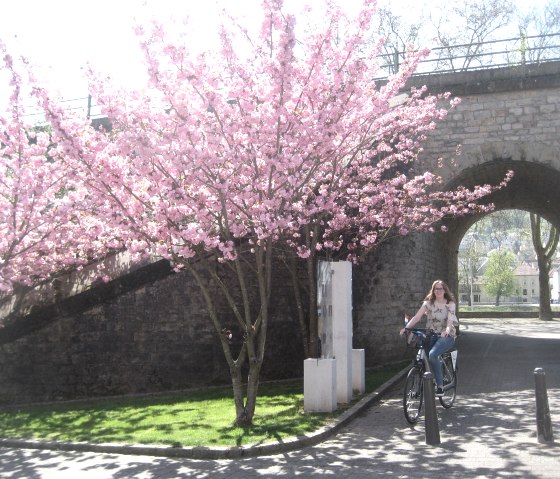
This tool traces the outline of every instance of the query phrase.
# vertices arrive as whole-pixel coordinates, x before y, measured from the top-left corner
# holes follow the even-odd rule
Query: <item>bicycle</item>
[[[418,422],[422,408],[424,395],[423,386],[423,377],[425,372],[432,372],[430,366],[428,359],[427,348],[430,346],[431,338],[438,333],[419,328],[406,329],[407,335],[407,346],[418,350],[414,363],[407,375],[405,385],[403,396],[403,406],[405,418],[410,424],[414,424]],[[458,371],[457,356],[457,350],[455,346],[450,350],[441,355],[442,362],[443,382],[443,396],[439,397],[440,402],[443,407],[447,409],[452,407],[456,397],[457,375]]]

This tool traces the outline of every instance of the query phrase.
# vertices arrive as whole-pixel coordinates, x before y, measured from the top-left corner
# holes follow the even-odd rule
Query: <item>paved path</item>
[[[422,421],[414,429],[408,426],[402,414],[399,383],[382,401],[362,412],[337,434],[318,445],[283,454],[232,460],[201,460],[107,454],[0,448],[0,478],[37,479],[137,479],[214,478],[243,479],[277,477],[284,478],[407,478],[482,478],[535,479],[560,477],[560,448],[557,443],[539,444],[536,437],[534,389],[534,369],[541,366],[545,371],[554,434],[560,438],[560,320],[547,323],[523,319],[469,319],[462,322],[464,334],[460,344],[460,361],[459,395],[455,406],[447,411],[438,406],[441,442],[439,446],[426,446]]]

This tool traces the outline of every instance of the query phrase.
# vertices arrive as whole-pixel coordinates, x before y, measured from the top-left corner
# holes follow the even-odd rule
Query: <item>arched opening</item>
[[[498,159],[466,169],[447,186],[451,188],[458,185],[469,187],[479,184],[497,184],[503,179],[508,169],[514,171],[514,177],[507,186],[486,198],[486,203],[493,203],[496,211],[512,209],[517,210],[522,210],[539,215],[557,228],[560,228],[560,171],[550,166],[544,164],[526,161]],[[447,223],[448,233],[440,235],[440,239],[446,247],[447,257],[448,278],[454,291],[459,291],[458,270],[458,256],[461,242],[471,227],[487,214],[452,219]]]
[[[540,262],[534,245],[530,213],[523,210],[506,209],[491,213],[478,221],[467,231],[460,244],[458,256],[458,300],[462,311],[473,311],[477,312],[502,310],[531,312],[538,311],[542,299],[553,304],[558,302],[558,269],[560,265],[557,255],[557,237],[547,222],[542,220],[538,227],[540,238],[538,242],[541,246],[550,246],[546,251],[548,260]],[[541,280],[545,276],[547,280],[546,289],[541,297]],[[541,255],[545,252],[543,247]]]
[[[458,257],[459,247],[469,228],[488,213],[448,219],[446,223],[447,232],[410,234],[382,244],[356,268],[353,280],[353,295],[355,299],[353,311],[355,348],[365,348],[367,364],[376,364],[382,361],[395,360],[402,356],[402,344],[396,330],[402,323],[403,311],[415,314],[434,279],[441,279],[447,282],[455,295],[459,292],[458,275]],[[559,160],[550,156],[542,159],[548,163],[518,159],[497,159],[465,168],[446,186],[450,189],[459,185],[470,187],[482,184],[500,184],[509,169],[514,171],[514,176],[508,186],[488,196],[485,201],[495,204],[495,211],[517,209],[538,214],[557,228],[560,223],[560,163],[556,169],[552,166]]]

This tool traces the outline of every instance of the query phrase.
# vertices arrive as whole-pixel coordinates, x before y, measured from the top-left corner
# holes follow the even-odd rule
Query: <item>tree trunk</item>
[[[319,235],[319,223],[317,220],[314,224],[304,227],[304,235],[307,247],[310,253],[308,257],[304,260],[306,264],[307,294],[308,306],[307,310],[308,318],[308,358],[319,358],[320,354],[319,346],[318,317],[317,292],[317,263],[316,246]]]
[[[230,374],[232,383],[236,418],[235,423],[245,425],[248,421],[248,413],[245,406],[245,394],[241,368],[230,365]]]
[[[255,362],[251,361],[249,364],[249,371],[247,381],[247,398],[245,410],[245,416],[241,419],[238,414],[236,421],[238,425],[245,426],[251,426],[253,417],[254,417],[256,409],[256,401],[258,392],[260,373],[262,362],[259,361]],[[239,420],[246,417],[249,421],[245,422]]]
[[[541,217],[532,213],[530,215],[532,239],[537,258],[539,273],[539,319],[547,321],[552,319],[552,314],[550,302],[550,292],[549,277],[552,260],[556,251],[560,237],[560,233],[558,229],[551,225],[548,239],[545,246],[542,240]]]
[[[230,369],[231,378],[233,387],[234,399],[236,414],[235,424],[242,427],[249,427],[253,425],[253,420],[256,409],[256,402],[258,391],[260,372],[262,363],[258,362],[249,361],[249,373],[248,371],[246,390],[243,382],[242,371],[238,368]]]
[[[310,350],[309,331],[309,324],[303,303],[304,300],[302,295],[303,289],[299,277],[298,258],[294,250],[290,250],[286,252],[288,258],[285,264],[290,273],[294,295],[300,329],[302,336],[302,340],[304,347],[304,358],[311,358]]]
[[[552,313],[550,301],[549,276],[549,269],[545,263],[543,264],[538,258],[539,280],[539,286],[540,290],[539,299],[540,299],[539,304],[539,319],[547,321],[552,320]]]
[[[308,258],[307,262],[309,295],[308,302],[309,300],[309,358],[319,358],[319,347],[318,318],[317,295],[317,277],[316,272],[317,264],[315,256],[313,254],[313,259]]]
[[[266,342],[270,293],[272,261],[272,248],[269,240],[266,244],[255,247],[256,251],[250,257],[254,259],[258,290],[260,303],[257,314],[253,315],[253,305],[249,294],[249,287],[241,260],[238,258],[229,263],[237,281],[236,286],[242,297],[237,300],[215,269],[215,261],[200,262],[209,276],[201,274],[192,264],[186,262],[187,267],[197,281],[206,303],[208,313],[220,340],[225,358],[228,364],[232,383],[236,418],[234,423],[240,426],[247,427],[252,425],[255,412],[260,373],[263,361]],[[232,317],[236,319],[238,329],[234,332],[225,328],[216,309],[217,302],[215,297],[216,291],[221,291],[230,309]],[[234,357],[231,342],[233,333],[238,340],[244,338],[237,357]],[[244,365],[248,365],[248,375],[245,383],[243,379]]]

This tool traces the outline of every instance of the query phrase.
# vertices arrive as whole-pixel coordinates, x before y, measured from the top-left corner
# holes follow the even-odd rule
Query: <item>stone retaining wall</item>
[[[57,400],[175,390],[199,386],[229,383],[229,374],[221,347],[194,280],[187,273],[171,274],[93,306],[87,305],[85,310],[53,318],[37,329],[27,332],[18,339],[0,345],[0,404]],[[303,351],[292,299],[286,288],[279,288],[273,296],[268,337],[268,353],[263,366],[263,378],[297,377],[302,374]]]

